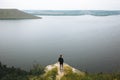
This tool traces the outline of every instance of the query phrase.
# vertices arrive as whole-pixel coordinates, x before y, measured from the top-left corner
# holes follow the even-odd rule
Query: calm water
[[[43,16],[43,19],[23,20],[0,20],[0,60],[5,64],[12,66],[20,67],[24,69],[29,69],[35,63],[39,63],[45,66],[49,64],[53,64],[57,62],[57,59],[61,53],[64,55],[65,62],[74,67],[78,68],[82,70],[86,70],[92,72],[102,72],[100,71],[107,72],[116,71],[120,70],[120,16],[97,17],[94,16]]]

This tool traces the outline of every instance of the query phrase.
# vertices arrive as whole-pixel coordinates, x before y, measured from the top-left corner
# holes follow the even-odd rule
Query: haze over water
[[[19,20],[0,20],[0,61],[11,66],[15,66],[18,67],[25,69],[29,69],[35,63],[40,63],[40,64],[45,66],[47,65],[56,63],[59,56],[62,53],[64,57],[66,63],[81,70],[86,70],[90,72],[111,72],[120,70],[120,40],[120,16],[111,16],[101,17],[91,16],[85,15],[87,16],[42,16],[43,19]]]

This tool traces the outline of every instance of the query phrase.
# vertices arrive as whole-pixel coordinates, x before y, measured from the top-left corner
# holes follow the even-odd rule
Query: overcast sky
[[[40,9],[47,10],[45,9],[56,10],[60,10],[58,9],[62,10],[66,9],[69,10],[80,9],[78,10],[82,9],[84,10],[88,9],[92,10],[90,9],[105,10],[120,10],[120,0],[0,0],[0,8],[11,8],[26,9]]]

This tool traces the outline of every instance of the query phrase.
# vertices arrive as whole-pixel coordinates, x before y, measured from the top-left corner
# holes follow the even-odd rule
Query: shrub
[[[44,67],[38,64],[37,64],[32,67],[34,68],[30,70],[30,75],[37,75],[35,76],[40,75],[44,73]]]

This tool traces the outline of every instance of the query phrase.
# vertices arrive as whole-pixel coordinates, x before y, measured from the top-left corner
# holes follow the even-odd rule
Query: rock
[[[59,63],[54,63],[56,64],[49,65],[45,67],[45,72],[47,73],[53,70],[53,69],[57,68],[56,80],[59,80],[64,76],[72,72],[73,73],[75,73],[81,76],[84,76],[85,74],[85,73],[77,69],[76,69],[65,63],[64,63],[63,67],[64,66],[63,70],[61,72]]]

